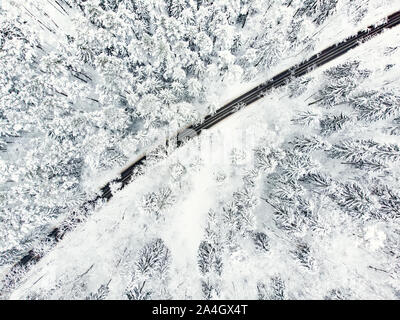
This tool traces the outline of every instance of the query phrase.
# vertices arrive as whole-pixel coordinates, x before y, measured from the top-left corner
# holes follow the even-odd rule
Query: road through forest
[[[208,129],[243,108],[262,98],[271,90],[286,85],[293,79],[298,78],[346,53],[350,50],[358,46],[387,29],[392,28],[400,24],[400,11],[397,11],[386,18],[384,23],[370,26],[354,35],[315,54],[307,60],[280,73],[269,80],[259,85],[226,104],[220,108],[213,114],[206,117],[200,124],[192,125],[184,129],[177,134],[166,141],[167,146],[172,144],[178,147],[182,145],[188,140],[200,134],[203,129]],[[86,202],[81,208],[77,208],[77,212],[83,213],[89,215],[98,201],[109,201],[112,197],[112,184],[119,184],[120,190],[130,183],[135,175],[140,174],[142,168],[145,164],[147,156],[144,155],[121,172],[119,177],[108,183],[102,188],[96,198]],[[16,286],[26,272],[44,256],[32,249],[14,265],[2,281],[0,289],[0,297],[7,291]],[[50,250],[53,247],[63,238],[66,233],[70,231],[78,224],[85,220],[74,212],[58,227],[53,229],[43,241]]]

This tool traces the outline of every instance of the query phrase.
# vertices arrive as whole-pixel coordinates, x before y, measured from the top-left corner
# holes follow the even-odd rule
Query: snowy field
[[[230,117],[160,160],[148,163],[145,175],[139,177],[123,190],[115,191],[113,199],[97,209],[26,274],[16,288],[3,288],[4,298],[19,299],[400,299],[400,173],[399,169],[400,155],[400,30],[397,26],[339,58],[280,89],[269,93],[265,98]],[[143,152],[151,149],[159,135],[200,119],[206,114],[273,75],[399,9],[392,1],[317,1],[314,9],[304,9],[304,1],[226,1],[211,5],[206,1],[62,1],[65,12],[52,0],[30,2],[6,0],[1,6],[0,95],[0,274],[4,275],[15,262],[61,220]]]

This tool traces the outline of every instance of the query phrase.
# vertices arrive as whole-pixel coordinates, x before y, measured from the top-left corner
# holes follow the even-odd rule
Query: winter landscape
[[[177,147],[164,141],[192,124],[201,124],[203,119],[237,97],[296,64],[374,24],[383,23],[389,15],[400,10],[400,3],[390,0],[0,0],[0,299],[78,300],[219,299],[301,300],[306,299],[400,299],[400,26],[388,29],[332,60],[270,91],[248,106],[238,106],[236,112]],[[110,201],[99,196],[102,187],[145,154],[146,160],[125,185],[110,183]],[[62,225],[66,231],[60,237],[48,237]]]

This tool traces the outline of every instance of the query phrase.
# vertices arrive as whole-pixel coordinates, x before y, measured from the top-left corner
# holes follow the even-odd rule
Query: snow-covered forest
[[[18,299],[400,299],[400,27],[389,30],[335,60],[267,94],[264,98],[231,116],[178,149],[154,150],[160,141],[188,125],[196,123],[233,98],[283,70],[399,10],[393,0],[219,0],[1,0],[0,13],[0,298]],[[150,152],[143,173],[122,190],[113,185],[114,198],[99,204],[51,250],[42,241],[51,230],[99,191],[102,186],[145,152]],[[30,250],[44,257],[16,282],[3,280],[11,267]]]

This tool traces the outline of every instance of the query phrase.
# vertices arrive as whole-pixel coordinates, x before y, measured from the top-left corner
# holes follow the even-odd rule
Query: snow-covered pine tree
[[[346,183],[341,189],[339,194],[335,196],[335,199],[339,205],[344,209],[342,210],[349,212],[353,216],[358,218],[362,216],[366,216],[370,213],[372,209],[373,201],[368,191],[363,188],[357,183]]]
[[[156,298],[165,293],[165,289],[168,282],[168,274],[171,261],[171,255],[170,251],[161,238],[157,238],[147,242],[143,248],[139,251],[137,260],[134,267],[134,271],[132,273],[132,278],[130,283],[125,290],[125,296],[130,300],[145,300],[153,298]]]
[[[253,233],[253,239],[256,247],[259,251],[264,252],[268,252],[270,249],[270,241],[268,237],[265,233],[261,232],[257,232]]]
[[[334,158],[339,158],[343,159],[347,161],[357,162],[366,159],[380,161],[400,161],[400,148],[398,144],[378,143],[371,139],[366,140],[352,139],[345,139],[333,145],[329,152],[330,156]]]
[[[393,219],[398,219],[400,216],[400,195],[397,190],[393,190],[386,185],[378,184],[373,185],[371,192],[374,195],[378,197],[379,207],[378,209],[371,213],[377,218],[386,221]]]
[[[371,90],[373,91],[368,91],[357,94],[355,97],[350,98],[350,103],[354,109],[358,112],[359,116],[357,117],[361,120],[374,121],[387,118],[395,115],[399,113],[400,107],[400,96],[395,94],[394,92],[387,91],[379,92],[381,91]]]
[[[324,84],[319,90],[319,100],[324,105],[329,107],[343,102],[347,102],[351,93],[355,90],[358,84],[364,79],[370,75],[370,71],[364,69],[360,69],[358,61],[350,61],[337,66],[333,67],[328,70],[324,71],[324,75],[325,79]]]
[[[296,15],[302,16],[304,15],[309,16],[313,18],[313,22],[319,25],[323,23],[329,15],[333,13],[337,5],[338,0],[305,0],[300,8],[296,11]]]
[[[150,192],[144,195],[142,199],[141,206],[142,210],[147,213],[154,215],[157,219],[160,218],[164,211],[170,207],[174,203],[175,199],[172,190],[168,187],[164,187],[155,192]]]
[[[146,244],[140,252],[138,260],[136,266],[139,272],[143,274],[149,275],[155,273],[162,275],[167,271],[169,266],[171,257],[169,249],[167,248],[162,239],[156,239]]]
[[[305,153],[323,149],[326,147],[326,142],[323,141],[320,137],[316,136],[297,136],[291,141],[289,141],[289,144],[293,145],[293,150]]]
[[[94,293],[90,293],[86,298],[86,300],[104,300],[106,299],[108,295],[110,290],[108,284],[104,285],[101,285],[98,290]]]
[[[266,284],[260,281],[257,284],[258,299],[261,300],[283,300],[287,299],[286,292],[286,288],[285,283],[279,275],[274,275],[276,276],[271,277],[269,282],[270,283]]]
[[[352,119],[348,116],[342,113],[339,115],[326,115],[324,118],[320,119],[320,131],[322,135],[326,136],[338,131],[342,129],[345,124],[351,120]]]
[[[295,117],[291,120],[294,124],[305,125],[303,126],[309,125],[318,119],[318,114],[315,113],[311,111],[301,111],[303,112],[298,112]]]
[[[292,253],[297,260],[298,258],[298,260],[302,266],[308,269],[313,269],[315,265],[315,260],[313,257],[312,252],[310,247],[307,243],[303,242],[300,241],[297,245],[292,252]]]
[[[222,265],[221,248],[215,248],[215,245],[211,244],[211,243],[206,241],[202,241],[199,246],[198,261],[199,268],[202,274],[205,275],[211,272],[215,272],[220,276],[222,272],[223,263]]]
[[[152,291],[145,288],[146,284],[146,281],[144,281],[140,283],[132,288],[127,290],[125,294],[129,301],[130,300],[150,300],[152,297]]]

